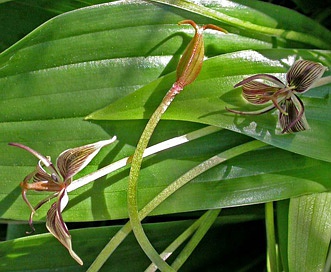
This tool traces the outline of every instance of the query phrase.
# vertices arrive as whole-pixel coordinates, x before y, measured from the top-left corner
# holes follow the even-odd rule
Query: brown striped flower
[[[262,105],[271,101],[273,103],[260,110],[248,112],[241,111],[230,109],[227,110],[234,113],[245,115],[257,115],[265,113],[275,108],[279,110],[278,121],[283,133],[289,133],[302,131],[309,128],[304,112],[304,105],[300,98],[296,95],[308,91],[313,85],[323,74],[326,69],[323,65],[315,62],[304,60],[297,60],[292,66],[286,74],[286,79],[287,83],[285,84],[274,76],[266,74],[260,74],[252,76],[243,80],[233,87],[237,87],[242,86],[242,96],[249,102],[256,105]]]
[[[36,169],[26,177],[20,185],[22,189],[22,197],[29,207],[31,211],[29,222],[32,232],[35,230],[33,226],[33,216],[39,208],[53,198],[58,198],[51,206],[47,213],[46,220],[46,226],[50,233],[58,239],[68,250],[71,256],[82,266],[83,263],[79,256],[72,250],[71,237],[67,227],[62,218],[62,212],[69,200],[67,192],[67,188],[72,181],[74,175],[83,169],[103,147],[115,141],[116,137],[111,138],[113,139],[98,142],[79,147],[66,150],[59,155],[56,161],[56,166],[52,164],[50,157],[46,157],[27,146],[17,143],[10,143],[10,145],[24,149],[39,159]],[[28,190],[53,192],[53,194],[40,201],[37,205],[33,207],[27,198],[26,194]]]

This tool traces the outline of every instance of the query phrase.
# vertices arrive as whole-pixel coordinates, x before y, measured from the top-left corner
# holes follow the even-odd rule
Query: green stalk
[[[181,90],[176,83],[168,92],[164,98],[159,106],[153,114],[149,120],[142,134],[132,159],[132,165],[130,171],[128,190],[128,210],[131,226],[134,233],[140,245],[145,252],[149,257],[157,266],[161,271],[174,271],[159,255],[149,241],[144,231],[140,222],[138,211],[137,194],[137,189],[138,179],[144,152],[148,144],[152,134],[162,115],[166,110],[175,97],[176,94]]]
[[[210,169],[215,166],[234,157],[261,147],[266,146],[266,144],[257,140],[255,140],[250,142],[234,147],[214,156],[198,165],[187,172],[167,187],[161,192],[142,209],[139,213],[139,217],[140,221],[142,220],[150,213],[160,204],[175,192],[194,178]],[[131,222],[127,222],[116,234],[109,242],[101,252],[92,264],[88,270],[88,272],[97,271],[99,270],[109,257],[132,230],[130,223]]]
[[[267,243],[267,263],[268,271],[271,272],[276,272],[278,271],[278,267],[277,248],[275,236],[274,217],[274,213],[273,202],[269,202],[265,204],[265,219],[266,223]]]
[[[208,231],[217,218],[220,212],[220,208],[216,210],[209,210],[207,216],[204,221],[203,221],[194,235],[185,247],[180,253],[175,260],[172,265],[173,268],[177,271],[178,271],[188,258]]]
[[[198,219],[190,226],[179,236],[159,255],[165,260],[170,257],[175,250],[187,240],[190,236],[194,234],[194,233],[199,227],[206,219],[211,211],[207,211]],[[152,264],[144,271],[147,272],[153,272],[157,270],[157,267],[153,264]]]
[[[203,36],[202,34],[205,29],[212,29],[224,32],[226,33],[226,30],[214,25],[209,24],[199,27],[191,20],[185,20],[178,23],[181,24],[189,24],[193,26],[195,30],[195,35],[186,48],[178,64],[176,71],[177,77],[176,81],[163,99],[161,103],[152,115],[145,128],[138,143],[134,154],[132,158],[128,187],[128,212],[132,228],[139,244],[151,261],[162,271],[174,271],[159,255],[151,244],[146,235],[140,222],[137,199],[137,187],[140,170],[144,152],[148,144],[152,134],[162,115],[167,109],[177,94],[186,86],[193,82],[201,71],[204,55],[204,49]]]
[[[123,241],[128,235],[132,230],[130,223],[130,221],[128,221],[116,234],[108,243],[102,250],[96,258],[88,269],[87,272],[94,272],[99,271],[110,256]]]

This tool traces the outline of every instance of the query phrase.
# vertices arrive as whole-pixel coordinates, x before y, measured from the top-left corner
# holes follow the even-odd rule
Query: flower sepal
[[[116,140],[116,136],[111,139],[66,150],[59,155],[56,161],[56,168],[52,163],[50,157],[46,157],[27,146],[17,143],[9,143],[9,145],[15,146],[26,150],[39,159],[39,161],[34,171],[25,177],[23,181],[20,184],[22,191],[22,195],[23,199],[27,204],[31,211],[29,219],[29,224],[33,232],[34,231],[33,222],[33,217],[38,209],[53,198],[58,198],[51,206],[47,213],[46,220],[46,226],[50,233],[62,243],[68,250],[71,256],[81,265],[84,263],[82,261],[72,248],[71,237],[67,227],[62,218],[62,212],[68,203],[69,200],[67,192],[67,188],[70,184],[72,182],[73,176],[86,167],[97,154],[101,148],[112,143]],[[27,192],[28,190],[53,192],[54,193],[42,200],[35,206],[32,205],[27,198]]]
[[[275,109],[279,111],[277,128],[278,126],[281,130],[281,134],[293,133],[310,129],[304,113],[304,105],[300,98],[296,94],[305,92],[314,86],[315,83],[320,79],[327,68],[320,64],[312,61],[302,60],[297,60],[288,71],[286,76],[287,84],[284,83],[273,75],[263,74],[258,74],[247,78],[236,84],[234,87],[242,87],[242,95],[245,100],[254,105],[263,105],[269,102],[272,102],[272,104],[256,111],[243,111],[226,108],[230,112],[243,115],[257,115],[265,113]]]

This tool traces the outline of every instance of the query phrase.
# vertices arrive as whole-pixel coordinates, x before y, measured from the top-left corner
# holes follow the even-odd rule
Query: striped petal
[[[60,193],[58,197],[58,202],[53,203],[47,214],[46,226],[50,233],[60,241],[68,250],[71,256],[81,265],[83,265],[82,261],[76,253],[72,249],[71,237],[66,225],[63,220],[62,215],[62,211],[68,202],[68,197],[67,193],[64,188]]]
[[[265,74],[259,74],[247,78],[236,84],[234,87],[242,86],[243,93],[243,97],[249,102],[253,104],[263,104],[268,102],[273,99],[272,96],[279,90],[285,88],[285,85],[277,78],[271,75]],[[256,80],[264,80],[270,82],[271,84],[264,83]]]
[[[257,81],[252,81],[243,85],[242,88],[243,92],[242,93],[243,97],[249,102],[253,104],[264,104],[268,102],[272,99],[272,95],[278,91],[279,89],[278,87],[274,87]]]
[[[254,80],[264,80],[268,81],[272,83],[276,86],[280,88],[284,88],[285,86],[283,82],[281,81],[276,77],[272,75],[264,74],[259,74],[252,76],[245,79],[238,83],[234,86],[235,88],[241,86]]]
[[[31,210],[31,211],[28,223],[31,228],[31,231],[25,233],[29,234],[33,233],[35,230],[34,226],[33,225],[33,217],[37,210],[41,207],[46,203],[47,203],[52,199],[58,196],[59,192],[54,193],[53,195],[49,196],[41,201],[34,207],[32,207],[30,203],[29,203],[27,199],[23,194],[24,194],[22,190],[23,199],[25,200],[25,201],[29,206]]]
[[[315,81],[321,77],[327,68],[319,63],[314,62],[306,60],[299,60],[294,63],[290,69],[287,74],[287,79],[288,85],[294,89],[298,92],[302,93],[310,89]]]
[[[283,114],[281,111],[279,114],[279,124],[282,130],[282,133],[292,133],[302,131],[309,129],[309,126],[304,113],[304,106],[301,100],[294,94],[292,94],[290,98],[283,100],[280,104],[280,105],[284,110],[287,114]]]
[[[65,182],[69,180],[76,174],[86,166],[97,154],[101,148],[112,143],[116,140],[116,137],[111,138],[113,139],[98,142],[79,147],[66,150],[60,154],[57,160],[57,167],[63,178]]]

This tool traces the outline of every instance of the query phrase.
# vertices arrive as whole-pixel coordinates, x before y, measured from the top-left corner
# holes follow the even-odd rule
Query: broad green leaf
[[[82,120],[83,116],[126,95],[163,74],[175,69],[178,57],[192,34],[192,29],[177,26],[177,22],[188,17],[200,23],[211,23],[210,19],[165,6],[136,2],[115,2],[111,4],[95,6],[61,15],[47,22],[0,55],[1,110],[0,137],[0,156],[2,189],[0,215],[4,218],[25,219],[29,211],[22,204],[18,184],[36,163],[32,157],[20,150],[7,146],[7,142],[21,142],[32,147],[45,155],[50,155],[54,158],[65,149],[109,138],[115,134],[119,136],[119,142],[107,156],[110,148],[101,153],[88,170],[96,169],[97,165],[105,165],[117,159],[130,155],[143,127],[144,121],[124,123],[120,121],[91,123]],[[235,34],[217,35],[213,32],[205,32],[207,56],[239,50],[245,48],[270,48],[272,44],[261,40]],[[154,142],[181,134],[194,129],[192,124],[180,122],[171,122],[166,127],[158,129]],[[213,155],[219,150],[210,143],[231,141],[227,147],[242,143],[243,138],[237,138],[230,134],[227,139],[215,138],[204,144],[204,148],[199,156],[206,159],[208,154]],[[121,218],[126,216],[123,206],[125,197],[121,193],[117,202],[121,208],[114,217]],[[183,160],[183,169],[177,169],[180,174],[197,162]],[[67,214],[73,220],[83,220],[73,211]],[[94,184],[95,195],[103,194],[103,184],[98,190]],[[158,93],[152,97],[151,104],[158,104]],[[91,205],[87,200],[81,208],[91,209]],[[103,218],[104,215],[93,215],[84,219]],[[93,203],[93,211],[99,211],[99,204]],[[245,35],[245,31],[238,30],[238,33]],[[91,192],[87,189],[85,195]]]
[[[63,14],[45,23],[0,55],[0,175],[2,188],[0,195],[0,219],[28,220],[29,212],[20,196],[19,182],[35,167],[36,160],[28,154],[7,145],[11,141],[22,142],[41,152],[54,158],[65,149],[109,138],[116,134],[119,140],[117,145],[103,149],[83,174],[87,173],[118,159],[131,154],[150,111],[147,106],[144,117],[136,121],[82,121],[83,116],[118,100],[161,76],[174,71],[179,57],[194,32],[190,28],[177,26],[177,22],[183,19],[194,19],[198,24],[215,23],[228,29],[232,34],[220,35],[212,31],[206,33],[206,58],[247,49],[257,50],[275,47],[311,47],[311,42],[301,39],[294,41],[290,36],[279,37],[221,23],[203,14],[196,14],[173,7],[140,1],[116,1],[113,3],[91,7]],[[330,189],[330,164],[316,159],[321,155],[310,158],[274,148],[252,152],[223,164],[195,180],[178,192],[155,211],[154,215],[267,202]],[[219,152],[248,141],[250,137],[229,131],[222,131],[186,145],[147,159],[143,169],[139,204],[144,205],[174,179],[202,161]],[[126,190],[128,170],[124,169],[70,194],[71,201],[64,213],[65,221],[87,221],[126,218]],[[41,250],[47,257],[46,267],[58,270],[59,266],[58,260],[64,263],[63,270],[72,271],[77,268],[64,248],[50,234],[0,243],[0,265],[14,264],[18,270],[26,271],[28,265],[33,270],[46,268],[40,266]],[[328,40],[328,31],[291,11],[288,16],[272,16],[274,6],[258,2],[258,6],[253,7],[255,1],[244,2],[222,1],[226,6],[210,1],[204,1],[207,6],[262,27],[273,28],[279,25],[289,33],[307,33],[314,45],[317,40]],[[82,249],[83,256],[90,262],[94,259],[91,252],[97,253],[110,237],[112,233],[92,230],[92,236],[88,230],[73,231],[74,246]],[[153,143],[188,132],[203,126],[206,122],[192,122],[162,121],[153,139]],[[308,93],[305,102],[315,99],[323,104],[327,103],[328,92],[323,87],[317,95]],[[65,10],[66,4],[75,5],[73,1],[53,1],[59,13]],[[266,66],[262,60],[261,69],[267,72],[284,73],[283,65],[265,70]],[[329,62],[328,51],[314,51],[313,60],[319,53],[324,64]],[[161,93],[149,96],[148,105],[152,107],[158,104]],[[124,251],[120,251],[116,264],[123,265],[122,258],[132,247],[133,241]],[[46,195],[32,192],[31,201],[35,203]],[[46,205],[39,213],[35,220],[45,221]],[[311,111],[311,117],[321,118],[319,105],[316,111]],[[205,255],[195,254],[195,260],[205,261]],[[274,57],[269,59],[277,60],[278,50],[271,51]],[[170,74],[169,81],[162,81],[167,89],[172,80]],[[325,120],[329,120],[329,112],[325,106]],[[162,233],[167,233],[168,225],[165,230],[156,229]],[[215,257],[218,266],[221,254]],[[97,240],[98,247],[89,244]],[[130,257],[138,257],[135,250]],[[114,268],[114,262],[110,261],[109,267]],[[239,107],[241,103],[239,98],[235,105]],[[243,239],[248,237],[245,229]],[[247,256],[249,266],[252,258]],[[227,271],[234,271],[231,265]],[[87,247],[87,237],[91,237]],[[54,263],[54,251],[57,258]],[[312,31],[304,26],[311,26]],[[238,73],[238,80],[243,75]],[[39,244],[46,245],[41,249]],[[192,271],[188,265],[187,271]]]
[[[84,262],[84,267],[80,266],[71,259],[66,250],[54,237],[48,234],[36,235],[0,243],[0,258],[1,262],[0,267],[1,271],[34,271],[38,270],[55,271],[85,271],[92,262],[107,240],[116,233],[119,227],[90,228],[75,230],[71,231],[74,246],[82,257]],[[149,264],[148,260],[140,249],[132,234],[119,249],[117,254],[102,268],[105,269],[112,267],[111,271],[122,271],[135,267],[141,270]],[[190,222],[188,219],[187,222],[158,224],[144,226],[151,237],[159,242],[159,247],[164,247],[174,239],[185,227],[189,226]],[[126,258],[130,256],[130,262],[123,262],[121,254],[125,254]],[[166,228],[168,230],[167,235],[163,235]],[[88,239],[88,247],[86,242]]]
[[[291,199],[289,211],[288,251],[289,265],[289,271],[303,271],[301,272],[310,271],[325,271],[324,268],[329,248],[331,236],[331,214],[330,210],[331,200],[331,193],[323,193],[321,194],[314,194]]]
[[[225,111],[226,107],[246,111],[258,108],[245,103],[240,93],[240,88],[234,89],[233,86],[242,79],[252,74],[265,73],[274,74],[283,78],[290,65],[298,58],[308,59],[320,62],[329,67],[331,63],[331,53],[327,51],[306,51],[270,49],[259,51],[244,51],[222,55],[205,61],[201,72],[197,80],[178,95],[162,118],[170,120],[182,120],[202,123],[222,127],[242,133],[278,147],[303,155],[331,162],[331,145],[329,139],[331,132],[330,90],[329,85],[310,90],[307,94],[301,96],[306,108],[306,116],[312,130],[290,135],[276,135],[276,129],[277,117],[275,113],[269,113],[259,116],[241,116]],[[88,116],[88,119],[113,120],[141,119],[149,117],[171,85],[175,76],[171,74],[155,81],[132,94],[112,104],[107,107]]]
[[[55,15],[50,12],[45,12],[45,10],[13,1],[0,1],[0,31],[1,35],[0,46],[0,52],[6,49],[13,44],[23,37],[35,28],[49,19]]]
[[[120,98],[158,77],[163,73],[174,70],[178,57],[192,30],[186,27],[178,27],[177,22],[187,17],[187,12],[174,12],[166,8],[144,3],[132,2],[116,2],[111,4],[96,6],[64,14],[49,21],[0,55],[0,104],[1,108],[0,125],[1,134],[0,141],[0,149],[7,151],[0,154],[1,165],[13,165],[7,154],[14,155],[6,148],[7,143],[13,141],[31,144],[37,149],[48,146],[48,153],[53,156],[68,147],[68,142],[75,146],[110,137],[114,132],[81,120],[83,116]],[[210,33],[206,35],[206,41],[209,48],[208,54],[214,55],[220,52],[237,50],[247,47],[262,48],[271,46],[271,44],[236,35],[227,35],[227,43],[217,44],[220,37]],[[23,155],[15,154],[15,162],[19,164]],[[198,21],[205,18],[193,16]],[[4,180],[8,180],[9,170]]]
[[[31,166],[36,162],[28,155],[7,146],[8,142],[21,142],[31,146],[38,150],[54,157],[67,148],[109,138],[115,134],[113,130],[121,124],[97,125],[82,120],[83,116],[129,93],[156,78],[162,73],[166,65],[172,70],[171,56],[182,46],[182,39],[187,37],[176,24],[185,17],[155,6],[144,3],[128,2],[97,6],[65,14],[55,18],[46,23],[9,49],[0,55],[1,112],[0,119],[1,181],[10,186],[10,190],[2,194],[9,202],[1,206],[1,216],[10,206],[12,201],[18,197],[18,184],[26,174],[28,169],[20,166]],[[103,162],[104,166],[114,159],[130,155],[134,149],[125,148],[136,143],[139,133],[133,138],[132,131],[127,130],[130,136],[127,142],[122,141],[116,149],[122,153]],[[176,136],[180,133],[190,131],[178,125],[172,135]],[[178,35],[174,42],[165,40],[172,34]],[[163,131],[169,136],[169,128]],[[146,34],[151,35],[146,43]],[[251,39],[247,39],[248,44],[251,44]],[[163,21],[158,20],[162,14]],[[210,35],[211,41],[216,38]]]
[[[212,18],[235,27],[244,28],[250,31],[271,35],[279,38],[311,45],[318,48],[325,49],[330,49],[330,45],[326,41],[331,38],[331,32],[326,29],[314,21],[291,10],[259,1],[236,0],[232,1],[223,1],[217,5],[212,1],[199,1],[195,2],[184,0],[152,0],[155,2],[162,3],[173,6]]]
[[[111,2],[104,0],[88,0],[82,1],[78,0],[74,1],[68,0],[59,0],[55,1],[49,0],[28,0],[12,1],[0,0],[0,31],[1,35],[0,48],[0,52],[4,50],[22,38],[34,29],[51,18],[56,16],[56,15],[76,9],[102,3]]]
[[[330,164],[291,153],[274,148],[267,148],[240,156],[216,167],[195,179],[178,191],[154,211],[154,215],[174,213],[261,203],[278,200],[309,193],[325,191],[331,187],[330,180]],[[153,198],[171,182],[190,169],[216,152],[214,139],[232,138],[231,142],[218,141],[218,151],[225,150],[246,140],[239,134],[224,131],[200,139],[181,147],[175,148],[147,160],[143,166],[138,194],[140,208]],[[63,214],[65,221],[85,221],[127,218],[126,197],[128,169],[124,169],[77,190],[71,193],[69,203]],[[27,220],[29,211],[20,196],[20,191],[16,184],[5,184],[2,197],[2,218]],[[29,196],[30,202],[35,203],[46,195],[44,194],[30,192]],[[46,212],[49,206],[45,205],[38,213],[36,220],[44,220]],[[201,152],[199,146],[210,146],[204,150],[210,155]],[[24,166],[22,170],[27,173],[31,172],[31,167]],[[15,175],[19,181],[20,176]]]
[[[0,243],[0,271],[85,271],[105,244],[118,230],[119,226],[107,226],[109,227],[90,228],[71,230],[73,245],[84,262],[84,267],[79,266],[71,259],[66,250],[51,234],[34,235]],[[260,219],[260,215],[256,208],[242,211],[228,213],[219,218],[198,246],[196,250],[184,265],[182,271],[195,271],[201,269],[201,265],[209,267],[208,271],[218,271],[222,269],[229,271],[237,271],[241,268],[247,266],[256,267],[256,259],[263,258],[264,244],[260,242],[260,246],[252,248],[252,245],[256,239],[263,239],[263,231],[262,224],[254,221],[241,224],[234,224],[242,221],[241,213],[252,216],[248,221]],[[101,271],[143,271],[150,263],[137,243],[133,235],[130,235],[105,264]],[[155,243],[157,249],[161,251],[167,247],[177,236],[193,223],[193,220],[177,220],[173,222],[163,222],[151,224],[143,224],[149,238]],[[250,252],[234,263],[225,262],[229,256],[237,256],[244,250]],[[235,234],[244,243],[240,248],[235,244],[228,243],[229,237]],[[222,246],[214,241],[218,241],[227,246]],[[263,267],[263,263],[259,262],[258,267]],[[174,252],[174,257],[179,253]]]

